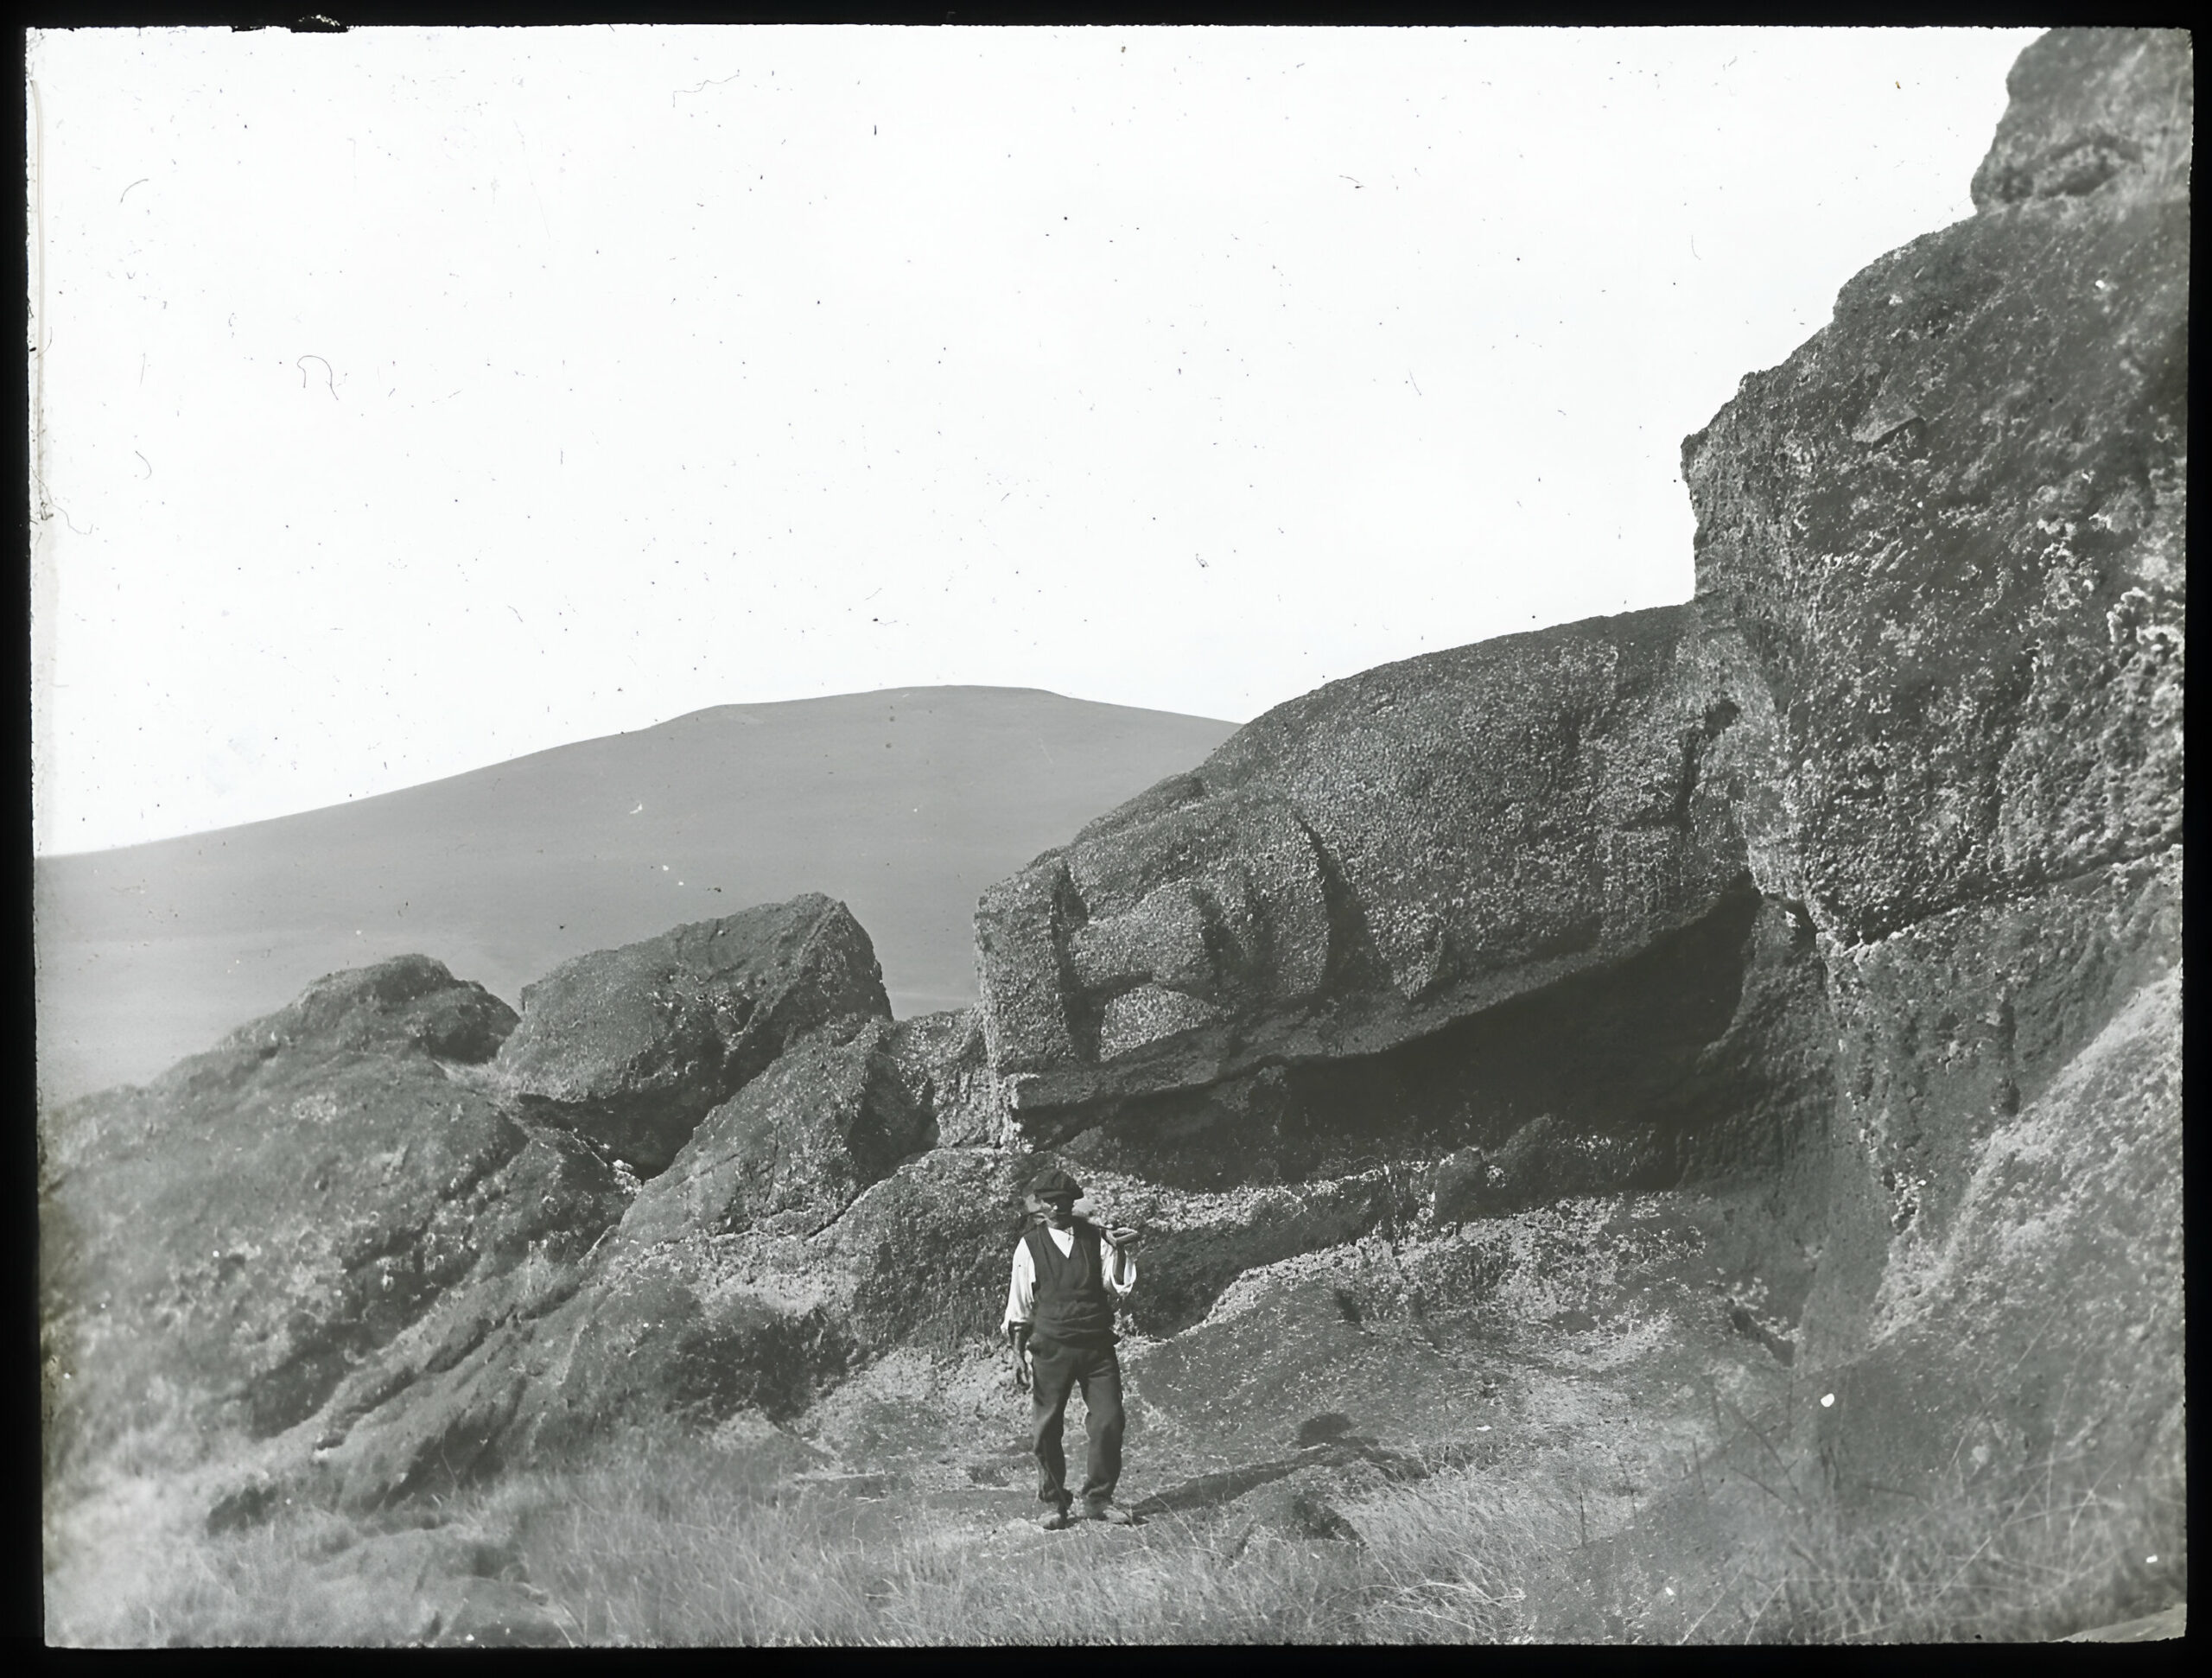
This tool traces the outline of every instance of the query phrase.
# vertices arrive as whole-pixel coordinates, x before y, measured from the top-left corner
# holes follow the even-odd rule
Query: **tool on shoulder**
[[[1085,1195],[1076,1201],[1073,1210],[1076,1218],[1094,1227],[1109,1243],[1118,1247],[1128,1245],[1140,1238],[1141,1231],[1134,1224],[1115,1224],[1109,1212],[1100,1207],[1091,1197]]]

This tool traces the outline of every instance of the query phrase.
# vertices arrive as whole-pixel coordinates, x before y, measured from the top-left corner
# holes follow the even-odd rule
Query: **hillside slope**
[[[505,999],[569,957],[815,889],[844,900],[871,931],[897,1014],[961,1007],[976,999],[970,917],[980,893],[1097,811],[1202,759],[1233,730],[1231,723],[1009,689],[944,686],[712,709],[635,732],[575,743],[356,804],[114,851],[41,859],[36,864],[40,1089],[48,1101],[151,1075],[334,970],[427,949]]]

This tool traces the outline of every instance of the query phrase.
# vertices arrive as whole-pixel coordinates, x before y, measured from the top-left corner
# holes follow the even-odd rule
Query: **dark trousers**
[[[1117,1355],[1112,1347],[1083,1349],[1031,1342],[1033,1385],[1032,1433],[1039,1473],[1039,1501],[1066,1511],[1071,1501],[1065,1487],[1065,1465],[1063,1445],[1065,1411],[1072,1391],[1080,1387],[1085,1404],[1089,1447],[1086,1475],[1080,1494],[1087,1505],[1108,1503],[1119,1478],[1125,1421]]]

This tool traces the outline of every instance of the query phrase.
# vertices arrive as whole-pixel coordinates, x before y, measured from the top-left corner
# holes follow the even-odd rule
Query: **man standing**
[[[1065,1410],[1072,1390],[1080,1386],[1086,1405],[1089,1452],[1081,1498],[1083,1517],[1117,1525],[1132,1525],[1132,1516],[1109,1501],[1120,1472],[1124,1419],[1115,1327],[1116,1304],[1135,1287],[1134,1230],[1103,1229],[1075,1215],[1082,1189],[1067,1173],[1053,1166],[1040,1173],[1028,1190],[1027,1205],[1045,1221],[1025,1233],[1015,1250],[1004,1325],[1015,1389],[1032,1392],[1032,1429],[1044,1529],[1055,1531],[1072,1525],[1063,1445]]]

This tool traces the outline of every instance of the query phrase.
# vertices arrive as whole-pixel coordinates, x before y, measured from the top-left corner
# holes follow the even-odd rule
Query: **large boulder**
[[[1815,1414],[1814,1446],[1838,1490],[1859,1504],[1938,1495],[1958,1477],[2001,1482],[2036,1474],[2056,1459],[2076,1478],[2126,1494],[2180,1492],[2185,1419],[2181,974],[2178,968],[2133,993],[2095,1037],[2012,1116],[1967,1144],[1940,1234],[1904,1243],[1885,1270],[1864,1349],[1838,1360],[1828,1381],[1835,1402]],[[1886,1181],[1898,1224],[1912,1221],[1929,1180],[1891,1175]]]
[[[1837,1113],[1797,1192],[1821,1206],[1818,1274],[1803,1309],[1803,1351],[1833,1402],[1811,1412],[1801,1440],[1848,1498],[1929,1492],[1963,1465],[2052,1474],[2131,1499],[2174,1473],[2183,1382],[2177,1205],[2184,655],[2191,44],[2177,32],[2083,30],[2044,36],[2014,66],[2011,105],[1974,186],[1976,214],[1880,258],[1843,288],[1831,323],[1776,369],[1754,375],[1683,454],[1698,522],[1698,606],[1708,639],[1765,691],[1779,797],[1746,821],[1794,878],[1817,934],[1834,1022]]]
[[[1410,659],[1327,685],[1248,724],[1193,772],[1163,781],[987,893],[976,914],[978,956],[991,1058],[1018,1117],[1111,1096],[1204,1086],[1261,1065],[1370,1054],[1635,951],[1701,915],[1755,867],[1738,817],[1766,737],[1734,739],[1744,709],[1731,668],[1708,655],[1692,612],[1678,607],[1591,621]]]
[[[2187,36],[2144,32],[2061,32],[2031,46],[2012,72],[2013,106],[1976,187],[1979,214],[1885,256],[1844,286],[1830,324],[1777,368],[1745,378],[1738,397],[1684,447],[1685,474],[1697,512],[1697,606],[1716,640],[1734,641],[1771,696],[1805,899],[1817,926],[1841,944],[1866,943],[1961,903],[2041,885],[2179,842],[2182,814],[2190,210],[2186,156],[2194,97]]]
[[[425,956],[410,955],[322,976],[286,1007],[238,1027],[207,1052],[187,1058],[148,1086],[125,1086],[56,1106],[45,1115],[39,1134],[41,1185],[51,1185],[86,1161],[108,1162],[144,1149],[170,1122],[180,1103],[229,1101],[270,1080],[262,1076],[274,1063],[273,1078],[283,1081],[342,1055],[392,1053],[465,1066],[491,1058],[518,1022],[514,1010],[477,983],[456,980],[442,964]]]
[[[531,1115],[590,1135],[643,1175],[664,1169],[702,1117],[765,1068],[793,1037],[830,1022],[855,1017],[889,1019],[889,1005],[868,936],[842,903],[812,893],[715,920],[680,926],[650,940],[575,957],[523,991],[522,1018],[493,1063],[494,1087]]]
[[[912,1017],[897,1022],[887,1045],[892,1065],[916,1105],[931,1115],[937,1144],[949,1147],[995,1146],[1012,1139],[1005,1095],[990,1065],[981,1009],[972,1007]]]
[[[41,1215],[41,1286],[53,1459],[59,1464],[133,1426],[188,1455],[223,1433],[270,1435],[315,1413],[356,1363],[400,1335],[448,1292],[510,1270],[550,1243],[588,1247],[626,1204],[604,1166],[565,1137],[532,1135],[467,1081],[514,1020],[504,1004],[427,958],[412,956],[320,980],[296,1004],[250,1025],[147,1086],[90,1097],[44,1117],[46,1176]]]
[[[869,1020],[823,1028],[797,1040],[763,1073],[704,1118],[669,1169],[645,1185],[623,1221],[624,1239],[646,1243],[757,1230],[770,1233],[812,1235],[842,1215],[862,1191],[925,1144],[930,1116],[899,1078],[887,1049],[893,1031],[887,1021]]]
[[[78,1104],[43,1127],[43,1252],[50,1435],[58,1446],[98,1443],[131,1424],[213,1441],[223,1425],[258,1438],[245,1478],[214,1502],[219,1526],[265,1513],[267,1485],[315,1462],[354,1506],[377,1506],[645,1420],[719,1418],[741,1407],[786,1414],[848,1365],[856,1335],[878,1350],[944,1304],[928,1264],[961,1249],[957,1235],[980,1215],[995,1235],[1017,1215],[999,1156],[982,1154],[981,1203],[931,1192],[938,1169],[853,1218],[855,1235],[817,1241],[868,1189],[935,1139],[938,1062],[953,1100],[974,1028],[898,1040],[864,934],[838,905],[813,898],[576,962],[526,995],[524,1017],[420,957],[331,979],[151,1086]],[[734,1088],[643,1188],[575,1119],[624,1114],[674,1143],[683,1104],[727,1080]],[[523,1052],[493,1059],[512,1033]]]

